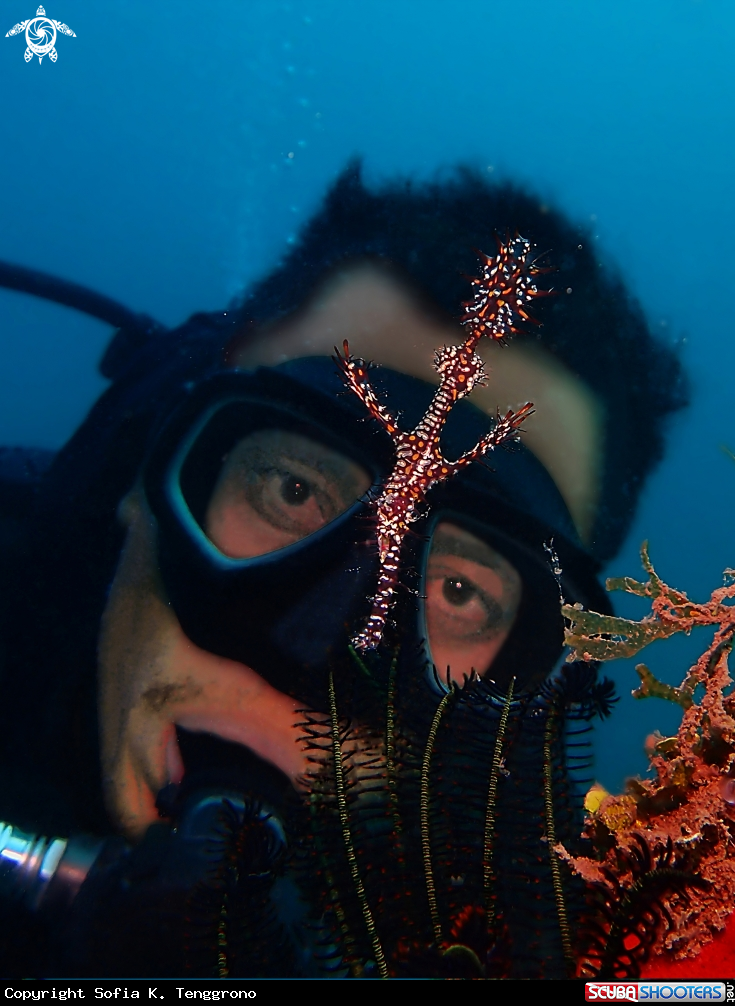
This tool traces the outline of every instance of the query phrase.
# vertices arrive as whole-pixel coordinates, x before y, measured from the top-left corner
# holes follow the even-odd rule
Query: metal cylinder
[[[0,822],[0,896],[20,901],[33,911],[59,906],[68,906],[73,900],[102,848],[102,841],[80,836],[71,839],[51,838],[26,832],[8,823]]]

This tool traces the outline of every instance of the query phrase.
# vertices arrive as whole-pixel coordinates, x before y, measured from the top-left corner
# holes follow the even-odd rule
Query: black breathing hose
[[[0,261],[0,287],[35,296],[69,307],[97,318],[115,327],[147,335],[164,330],[164,326],[145,314],[137,314],[118,302],[83,286],[37,270],[10,263]]]

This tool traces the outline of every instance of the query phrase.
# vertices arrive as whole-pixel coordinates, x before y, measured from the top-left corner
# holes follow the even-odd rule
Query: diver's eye
[[[459,680],[474,669],[479,673],[486,671],[505,640],[516,616],[521,596],[521,580],[515,568],[501,555],[485,542],[459,527],[445,522],[439,525],[434,533],[425,582],[425,607],[428,636],[433,660],[442,675],[449,666],[453,678]]]
[[[502,581],[494,571],[463,557],[443,554],[430,556],[426,586],[427,614],[432,648],[443,644],[461,647],[478,640],[491,638],[503,628],[504,615],[501,603],[503,591]]]
[[[349,458],[319,442],[287,430],[259,430],[240,440],[226,456],[206,512],[204,527],[212,542],[225,554],[235,558],[245,558],[264,554],[302,539],[325,525],[347,510],[369,488],[370,479],[366,471]]]
[[[442,588],[443,597],[451,606],[460,607],[467,605],[472,598],[477,594],[476,588],[469,581],[448,577],[444,577]]]
[[[311,495],[312,491],[310,485],[305,480],[296,478],[295,476],[290,475],[283,477],[281,485],[281,494],[284,501],[288,504],[297,506],[305,503]]]
[[[274,459],[279,463],[277,467],[266,463],[266,459],[253,458],[249,460],[245,483],[242,488],[246,500],[256,513],[273,527],[291,534],[293,540],[306,536],[327,523],[345,509],[333,486],[316,471],[297,459],[283,457]]]

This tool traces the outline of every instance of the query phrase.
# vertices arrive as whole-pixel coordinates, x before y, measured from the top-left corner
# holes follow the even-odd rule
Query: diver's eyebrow
[[[503,559],[489,546],[479,540],[469,541],[463,537],[444,531],[435,532],[432,542],[431,549],[431,555],[450,555],[476,562],[494,570],[499,570]]]
[[[357,464],[352,459],[328,446],[315,441],[308,443],[295,443],[288,439],[279,437],[269,438],[267,440],[248,443],[241,441],[245,464],[252,458],[260,460],[272,461],[281,459],[305,465],[320,473],[333,477],[341,477]]]
[[[358,499],[370,486],[370,477],[355,460],[331,447],[316,440],[294,441],[284,430],[266,430],[264,436],[247,444],[248,437],[239,443],[243,446],[238,459],[238,465],[241,470],[256,469],[259,464],[263,471],[267,469],[279,471],[279,463],[296,466],[306,478],[318,476],[325,481],[324,491],[337,491],[343,498]]]
[[[352,494],[361,474],[357,469],[357,465],[348,458],[326,447],[321,451],[317,450],[311,451],[307,448],[295,448],[288,446],[280,451],[280,457],[284,460],[299,464],[324,478],[335,485],[342,494]]]

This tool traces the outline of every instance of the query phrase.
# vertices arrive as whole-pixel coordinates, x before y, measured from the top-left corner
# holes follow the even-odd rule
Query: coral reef
[[[714,638],[677,688],[658,680],[643,663],[636,667],[641,684],[633,693],[638,698],[656,697],[679,704],[684,712],[676,736],[651,735],[646,745],[654,778],[630,780],[623,796],[607,795],[598,787],[588,794],[585,833],[594,851],[587,857],[571,856],[559,845],[556,852],[588,883],[589,909],[581,945],[577,949],[580,976],[634,977],[650,955],[668,951],[676,958],[692,957],[724,927],[735,900],[735,701],[727,659],[735,638],[735,583],[732,570],[725,571],[725,582],[704,604],[695,603],[684,593],[666,585],[655,572],[644,543],[641,560],[649,579],[642,582],[627,577],[608,581],[608,590],[622,590],[651,600],[651,614],[640,621],[601,615],[568,604],[562,609],[568,624],[566,640],[571,649],[569,660],[605,661],[634,655],[651,642],[701,626],[715,627]]]
[[[442,429],[455,403],[470,394],[473,387],[485,381],[484,363],[475,350],[479,340],[485,336],[503,344],[517,330],[518,321],[535,321],[528,313],[528,304],[534,299],[551,293],[537,288],[534,277],[549,270],[540,268],[530,257],[531,243],[517,235],[504,243],[498,240],[499,250],[495,257],[483,256],[483,275],[470,281],[478,289],[473,299],[467,303],[461,323],[468,328],[468,337],[461,346],[445,346],[435,352],[434,368],[440,376],[440,384],[426,413],[414,430],[407,433],[400,430],[395,417],[384,406],[371,386],[365,361],[351,356],[347,340],[343,346],[343,356],[335,347],[336,359],[348,387],[392,438],[396,449],[396,464],[375,502],[380,563],[379,581],[367,622],[352,640],[356,649],[373,650],[380,644],[398,583],[402,543],[430,488],[452,476],[499,445],[517,438],[520,427],[533,410],[531,403],[497,418],[495,426],[475,447],[454,461],[444,458],[439,445]]]

